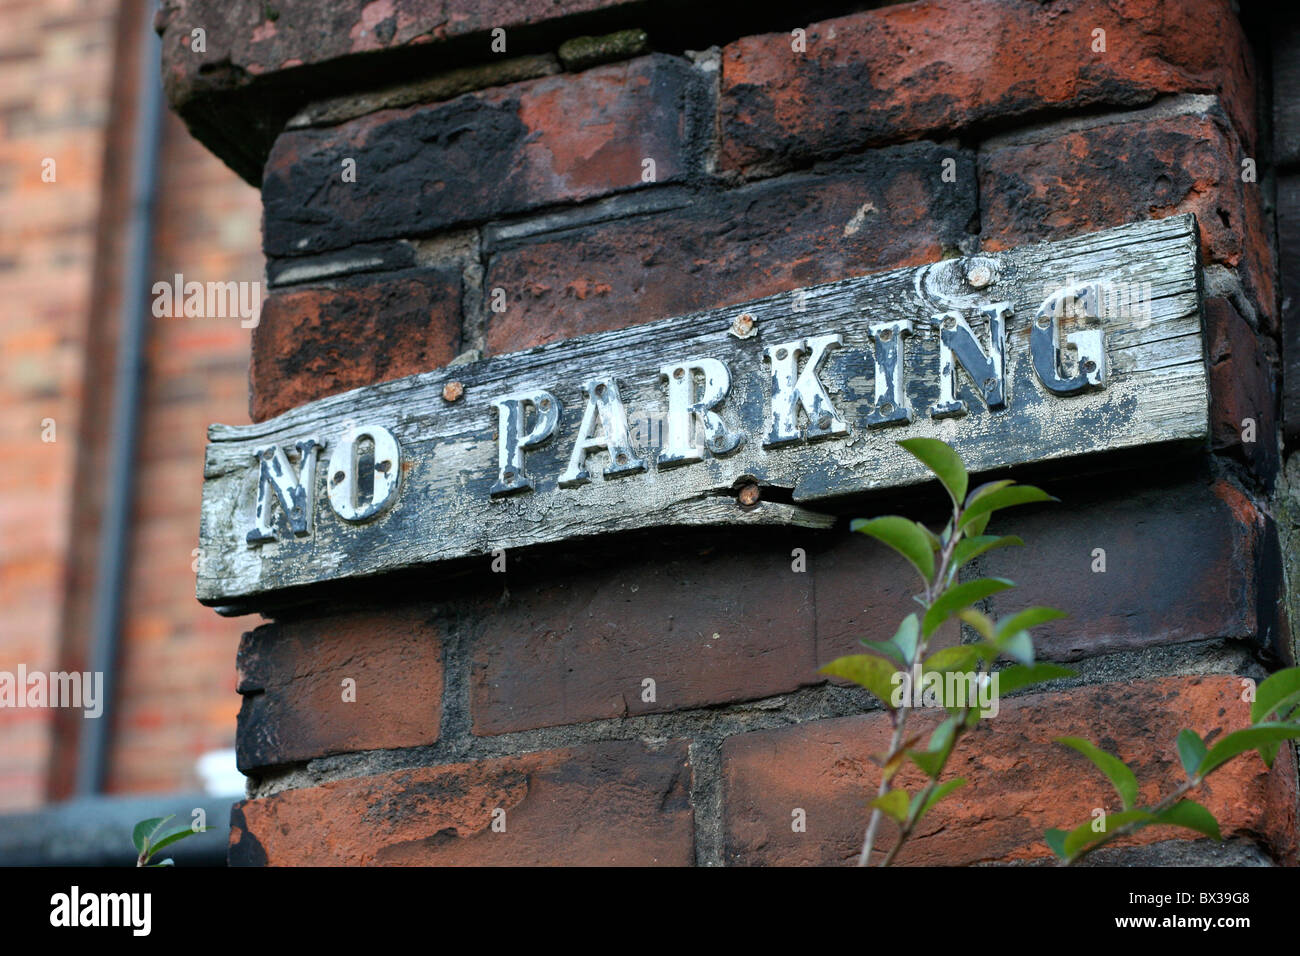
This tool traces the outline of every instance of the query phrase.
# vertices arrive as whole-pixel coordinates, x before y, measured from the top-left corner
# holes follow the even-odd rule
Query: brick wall
[[[0,293],[8,308],[0,330],[0,453],[0,671],[87,669],[107,453],[114,441],[110,421],[132,161],[140,45],[150,12],[141,0],[16,4],[5,9],[0,69]],[[236,703],[229,664],[241,627],[194,605],[192,563],[197,534],[200,479],[192,464],[201,455],[209,420],[246,420],[246,372],[250,333],[236,320],[172,317],[150,321],[136,506],[108,788],[115,793],[198,790],[195,760],[205,752],[231,744]],[[189,136],[181,122],[169,116],[163,132],[153,273],[170,278],[177,271],[197,280],[259,280],[263,271],[258,238],[258,195]],[[80,711],[4,708],[0,710],[0,810],[28,809],[72,792],[82,720]],[[54,182],[41,178],[46,157],[54,160]]]
[[[1042,476],[1065,504],[999,519],[996,530],[1024,535],[1027,551],[989,554],[980,569],[1018,580],[1017,600],[1060,605],[1072,618],[1041,630],[1042,656],[1075,663],[1079,680],[1015,698],[961,750],[967,787],[942,805],[901,863],[1024,861],[1047,855],[1042,829],[1087,817],[1105,783],[1049,741],[1062,733],[1098,738],[1136,766],[1145,795],[1168,789],[1180,775],[1171,747],[1178,728],[1229,729],[1247,719],[1238,683],[1291,659],[1277,397],[1280,308],[1267,176],[1243,182],[1243,158],[1268,166],[1259,52],[1228,2],[1127,3],[929,0],[864,9],[823,5],[812,24],[760,5],[749,18],[657,13],[616,3],[528,4],[439,28],[436,10],[335,3],[329,31],[293,31],[318,5],[286,2],[272,23],[248,3],[221,22],[203,0],[176,0],[159,17],[170,94],[193,131],[263,191],[265,253],[275,290],[253,339],[251,414],[258,421],[320,396],[438,366],[469,350],[495,354],[854,275],[1192,211],[1200,222],[1212,388],[1212,447],[1158,468],[1108,460]],[[232,863],[842,863],[856,857],[888,722],[860,690],[823,679],[816,668],[866,638],[886,639],[910,604],[910,583],[892,557],[843,529],[832,532],[656,532],[541,554],[511,553],[504,575],[484,566],[449,582],[434,569],[318,600],[245,633],[239,652],[238,762],[250,779],[250,798],[234,808]],[[1153,828],[1118,855],[1151,861],[1296,863],[1296,763],[1289,749],[1270,772],[1252,755],[1215,779],[1206,798],[1230,840],[1225,848]],[[644,28],[601,63],[574,62],[563,44],[592,29]],[[413,69],[411,48],[444,53],[452,75]],[[935,519],[933,498],[901,498],[889,505]],[[187,50],[191,28],[208,26],[207,52]],[[506,28],[508,53],[490,53],[492,27]],[[1258,441],[1242,440],[1242,419],[1256,419]],[[1106,549],[1106,573],[1092,572],[1093,549]],[[356,680],[356,702],[341,701],[343,679]],[[791,830],[794,809],[807,811],[807,832]],[[656,700],[642,701],[643,679],[655,679]],[[793,549],[807,551],[807,570],[793,569]],[[348,65],[368,53],[366,79]]]
[[[122,654],[118,664],[117,715],[107,788],[112,792],[148,792],[201,788],[194,763],[203,753],[231,746],[231,723],[238,706],[232,695],[234,681],[229,665],[242,625],[193,605],[193,581],[201,480],[194,470],[210,421],[247,421],[247,367],[252,332],[239,317],[187,317],[179,310],[153,323],[149,340],[133,524]],[[262,282],[264,269],[258,251],[258,196],[210,155],[173,119],[164,130],[154,275],[164,280],[178,273],[197,281]]]
[[[95,241],[95,224],[113,33],[113,4],[91,3],[75,21],[39,5],[9,11],[11,35],[1,64],[5,134],[0,144],[0,216],[6,225],[0,236],[0,296],[25,307],[10,312],[0,329],[0,349],[5,357],[0,399],[7,411],[0,423],[5,461],[39,464],[37,468],[5,468],[0,474],[0,595],[0,641],[9,671],[21,660],[33,669],[56,669],[61,575],[69,531],[67,507],[75,467],[78,402]],[[52,731],[50,711],[0,710],[0,808],[26,807],[42,799]],[[42,182],[43,159],[54,158],[55,183]],[[55,442],[41,441],[47,418],[55,420]],[[33,41],[19,44],[16,34]]]

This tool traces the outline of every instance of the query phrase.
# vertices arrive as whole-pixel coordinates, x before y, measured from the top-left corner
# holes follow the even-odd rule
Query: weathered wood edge
[[[262,423],[242,426],[211,425],[210,467],[214,448],[270,437],[336,420],[345,413],[387,405],[403,396],[440,391],[444,383],[455,380],[481,385],[549,368],[558,359],[573,362],[588,359],[598,362],[611,344],[630,339],[644,339],[681,330],[686,340],[707,316],[711,330],[727,317],[749,310],[759,311],[788,302],[789,292],[728,307],[697,312],[609,332],[601,332],[488,359],[468,366],[448,367],[322,399]],[[734,497],[691,499],[638,515],[628,528],[681,524],[794,524],[806,527],[828,527],[834,519],[799,506],[768,502],[750,512],[737,508]],[[1199,375],[1204,377],[1204,339],[1195,222],[1191,215],[1132,224],[1055,243],[1040,243],[1007,251],[1004,255],[1042,248],[1059,257],[1081,247],[1108,248],[1139,236],[1167,242],[1185,239],[1194,264],[1196,331],[1179,334],[1200,336]],[[269,603],[276,588],[244,594],[204,593],[200,581],[200,599],[213,604],[232,602],[249,609],[264,601]],[[862,277],[852,277],[808,288],[809,295],[832,293],[872,279],[881,282],[917,271],[915,267]],[[1205,407],[1188,416],[1186,430],[1160,440],[1202,439],[1208,431],[1208,390],[1202,387],[1200,395]],[[429,562],[425,560],[348,576],[363,577]],[[914,475],[889,482],[892,487],[927,480],[919,470]],[[215,478],[208,468],[204,477]],[[209,487],[205,481],[205,505]]]
[[[629,337],[652,337],[660,333],[699,328],[704,318],[713,317],[710,329],[718,325],[717,317],[728,317],[789,300],[789,291],[738,304],[697,311],[611,330],[588,333],[514,352],[488,356],[477,362],[448,366],[331,395],[297,407],[262,422],[242,425],[209,424],[208,433],[209,442],[236,442],[267,438],[285,430],[305,427],[345,411],[363,396],[390,397],[441,386],[453,381],[480,384],[497,379],[499,370],[530,370],[550,364],[550,357],[570,353],[572,358],[599,357],[603,344]],[[1196,263],[1199,286],[1199,249],[1195,214],[1187,213],[1156,220],[1143,220],[1063,240],[1037,242],[992,254],[1021,253],[1047,248],[1063,253],[1079,245],[1106,238],[1122,240],[1152,227],[1161,228],[1152,238],[1187,237],[1198,253]],[[886,280],[892,276],[914,273],[918,266],[856,275],[804,288],[811,296],[849,287],[865,279]]]

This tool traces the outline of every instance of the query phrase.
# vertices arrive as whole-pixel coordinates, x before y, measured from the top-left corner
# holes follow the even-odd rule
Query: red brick
[[[964,777],[969,782],[933,809],[897,860],[904,865],[954,865],[1050,857],[1042,832],[1087,822],[1094,807],[1118,811],[1118,799],[1108,781],[1082,756],[1052,741],[1062,735],[1082,736],[1117,754],[1133,768],[1139,780],[1141,803],[1153,803],[1185,779],[1173,745],[1178,732],[1187,726],[1204,735],[1229,732],[1249,724],[1249,705],[1242,701],[1240,679],[1229,675],[1176,677],[1028,695],[1002,700],[999,716],[987,719],[957,746],[944,778]],[[879,770],[868,757],[887,748],[892,728],[885,714],[811,722],[731,737],[723,745],[725,851],[728,863],[780,865],[856,863],[869,814],[865,806],[879,785]],[[1282,862],[1295,862],[1296,799],[1294,752],[1284,747],[1271,773],[1253,752],[1222,767],[1194,796],[1216,815],[1224,835],[1260,842]],[[1119,846],[1192,836],[1189,831],[1152,826]],[[924,781],[911,765],[895,780],[913,793]],[[882,853],[893,844],[897,830],[885,820],[877,845]],[[791,832],[792,809],[806,810],[807,832]],[[927,713],[915,725],[932,726],[937,718]]]
[[[691,772],[685,740],[653,745],[637,741],[616,741],[481,761],[405,770],[342,780],[238,803],[232,811],[230,862],[234,865],[686,865],[694,863],[693,814],[690,802]],[[505,833],[491,830],[493,810],[505,809]]]
[[[1244,458],[1258,474],[1270,481],[1278,468],[1276,395],[1274,370],[1259,338],[1227,299],[1208,299],[1204,305],[1210,367],[1212,444],[1216,450],[1230,450]],[[1243,441],[1243,421],[1254,420],[1255,433],[1253,442]]]
[[[238,692],[243,695],[237,734],[237,765],[245,772],[337,753],[435,744],[439,737],[443,676],[441,635],[423,607],[334,614],[328,617],[265,625],[243,636],[238,653]],[[355,701],[344,701],[343,680],[355,680]]]
[[[444,103],[381,111],[331,128],[290,130],[280,134],[269,157],[263,182],[265,249],[268,255],[287,256],[318,252],[369,240],[424,234],[456,224],[482,221],[555,203],[570,202],[643,186],[643,159],[653,159],[658,184],[681,179],[692,165],[694,103],[705,103],[702,76],[683,61],[660,54],[629,61],[475,92]],[[356,182],[342,181],[342,159],[356,160]]]
[[[246,85],[269,73],[332,63],[347,55],[422,46],[441,47],[456,39],[479,34],[485,56],[490,50],[490,30],[499,27],[511,31],[549,21],[629,4],[633,0],[514,0],[507,4],[484,5],[471,0],[333,0],[324,6],[317,0],[277,0],[273,7],[260,0],[168,0],[158,14],[154,25],[163,38],[164,71],[174,106],[199,93]],[[194,26],[206,27],[205,51],[191,50],[190,33]]]
[[[981,237],[985,250],[996,251],[1034,241],[1058,239],[1133,221],[1193,212],[1199,221],[1202,261],[1238,268],[1258,308],[1270,321],[1276,317],[1272,256],[1257,184],[1241,182],[1243,153],[1234,135],[1211,114],[1185,115],[1065,132],[1035,141],[990,148],[980,153],[980,194],[983,200]]]
[[[1262,519],[1248,500],[1229,486],[1210,486],[1206,480],[1158,484],[1118,496],[1111,481],[1096,489],[1080,483],[1050,489],[1063,501],[1029,510],[1016,509],[995,515],[989,532],[1020,535],[1026,547],[996,550],[982,557],[981,573],[1012,579],[1019,587],[991,599],[998,614],[1008,614],[1028,605],[1048,605],[1066,611],[1070,617],[1035,628],[1034,637],[1040,657],[1066,661],[1124,650],[1215,638],[1257,640],[1259,628],[1256,614],[1258,548]],[[1093,572],[1095,548],[1105,550],[1105,572]]]
[[[976,213],[975,183],[969,153],[918,143],[814,168],[811,172],[753,184],[724,193],[698,196],[686,207],[545,235],[496,252],[489,261],[484,289],[504,288],[509,309],[488,316],[488,347],[499,354],[555,340],[744,301],[800,287],[880,270],[930,262],[956,251]],[[956,159],[956,182],[942,182],[943,159]]]
[[[250,412],[254,421],[261,421],[317,398],[440,367],[459,354],[461,335],[461,281],[459,268],[449,266],[327,288],[292,289],[274,292],[263,306],[260,323],[254,331],[250,375]]]
[[[766,161],[832,154],[987,122],[1104,105],[1129,106],[1146,103],[1163,94],[1186,92],[1219,93],[1248,142],[1254,138],[1253,67],[1242,29],[1226,0],[1112,3],[1099,0],[1049,4],[1017,0],[922,0],[858,13],[808,26],[805,53],[794,52],[789,32],[746,37],[723,48],[721,90],[722,166],[735,169]],[[1106,30],[1106,53],[1093,53],[1093,30]]]
[[[0,299],[23,304],[6,324],[0,347],[15,375],[5,378],[0,423],[6,459],[34,463],[19,480],[38,493],[0,492],[0,543],[0,605],[6,609],[0,651],[27,644],[39,657],[22,654],[30,667],[86,670],[95,614],[95,580],[103,574],[100,533],[109,454],[122,444],[111,423],[120,314],[130,250],[131,184],[139,84],[138,62],[150,13],[145,4],[95,1],[62,11],[46,6],[7,9],[6,40],[37,55],[4,58],[6,176],[0,190],[8,224],[0,255]],[[249,333],[236,319],[168,317],[149,321],[133,476],[137,505],[130,523],[130,567],[121,589],[123,641],[115,677],[115,706],[121,714],[137,704],[175,717],[160,727],[130,726],[112,715],[107,787],[114,792],[192,790],[201,785],[194,766],[203,752],[231,746],[238,703],[230,660],[244,623],[218,617],[194,601],[191,549],[198,543],[199,475],[209,421],[246,422]],[[260,197],[194,140],[178,119],[162,117],[150,282],[180,273],[195,281],[259,280],[264,270],[259,245]],[[37,787],[8,793],[0,780],[0,805],[57,800],[73,795],[78,746],[90,724],[75,710],[45,711],[39,755],[35,733],[21,742],[0,728],[0,750],[26,765]],[[42,183],[38,166],[45,155],[57,160],[57,182]],[[41,421],[48,416],[57,422],[57,442],[40,442]],[[66,60],[35,53],[43,43],[78,54]],[[160,628],[165,635],[166,663],[160,662],[152,636]]]
[[[276,134],[306,100],[356,92],[359,86],[388,78],[408,78],[415,64],[433,72],[470,61],[508,58],[553,48],[557,19],[572,17],[566,29],[592,29],[607,8],[633,6],[633,0],[512,0],[507,4],[484,4],[475,0],[342,0],[325,4],[315,0],[167,0],[155,17],[155,28],[162,38],[162,81],[172,108],[184,118],[196,137],[248,182],[258,186],[266,156]],[[206,31],[204,50],[194,50],[190,32],[198,26]],[[494,29],[506,30],[505,54],[493,50]]]
[[[808,564],[815,590],[817,660],[819,667],[840,656],[864,653],[861,640],[886,641],[893,637],[903,617],[920,610],[912,597],[921,591],[921,582],[915,570],[895,553],[880,543],[861,534],[844,533],[830,547],[808,553]],[[952,621],[931,638],[930,647],[935,650],[958,643],[961,633],[956,623]],[[930,516],[916,515],[917,519],[927,521],[929,526],[937,528],[943,524]]]
[[[511,571],[508,604],[484,608],[472,658],[471,709],[475,734],[494,734],[583,721],[676,710],[771,696],[823,680],[815,672],[811,575],[793,571],[790,545],[740,551],[733,549],[675,557],[657,555],[588,571],[579,580],[540,578],[520,582],[519,573]],[[656,701],[642,702],[642,680],[655,680]]]

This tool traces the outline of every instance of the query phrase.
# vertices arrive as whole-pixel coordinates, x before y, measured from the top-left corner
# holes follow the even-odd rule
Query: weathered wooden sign
[[[951,442],[975,470],[1207,436],[1208,402],[1194,217],[1179,216],[1047,244],[838,281],[748,303],[582,337],[360,389],[314,402],[258,425],[210,427],[206,459],[197,590],[200,601],[242,611],[271,602],[276,591],[541,543],[652,526],[714,524],[831,524],[816,503],[840,495],[925,480],[921,466],[894,444],[898,438],[924,434]],[[788,502],[763,500],[764,488],[789,489]]]

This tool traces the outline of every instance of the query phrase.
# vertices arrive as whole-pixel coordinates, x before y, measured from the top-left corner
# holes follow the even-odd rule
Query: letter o
[[[347,430],[338,442],[329,462],[326,480],[331,507],[344,520],[355,522],[365,521],[377,515],[389,506],[396,497],[400,480],[401,462],[400,445],[387,429],[377,425],[366,425]],[[367,436],[374,443],[374,475],[373,492],[370,502],[363,507],[357,504],[358,468],[357,442]]]

